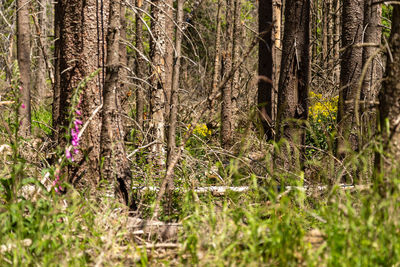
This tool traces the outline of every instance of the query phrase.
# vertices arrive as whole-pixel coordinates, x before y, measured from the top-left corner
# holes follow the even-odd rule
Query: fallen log
[[[235,187],[229,186],[210,186],[208,187],[197,187],[193,189],[193,192],[200,194],[211,193],[214,195],[224,195],[227,191],[236,192],[242,193],[250,191],[251,187],[247,186],[239,186]],[[297,190],[307,192],[314,191],[318,191],[322,192],[327,190],[332,187],[330,187],[325,185],[321,186],[285,186],[284,189],[286,190],[282,190],[280,186],[277,186],[277,191],[281,192],[284,191],[292,191]],[[351,190],[360,191],[365,190],[370,188],[370,184],[364,185],[359,185],[339,184],[339,190],[348,190],[353,191]],[[145,191],[158,192],[160,188],[153,186],[141,186],[137,187],[133,187],[133,189],[141,192]],[[175,188],[175,191],[180,192],[186,192],[190,190],[190,189]]]
[[[14,103],[14,101],[0,101],[0,106],[5,105],[10,105]]]

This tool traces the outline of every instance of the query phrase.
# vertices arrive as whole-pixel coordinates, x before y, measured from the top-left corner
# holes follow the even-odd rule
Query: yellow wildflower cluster
[[[199,136],[207,137],[205,136],[210,135],[211,135],[211,130],[209,129],[208,128],[206,124],[198,124],[195,128],[193,132],[195,134]],[[192,125],[190,123],[188,126],[188,129],[190,129]]]
[[[310,94],[310,100],[309,115],[311,119],[317,120],[318,118],[318,122],[321,122],[321,118],[329,118],[333,120],[337,119],[336,118],[337,111],[338,107],[338,96],[334,97],[330,99],[323,98],[322,94],[314,93],[316,92],[311,91]]]

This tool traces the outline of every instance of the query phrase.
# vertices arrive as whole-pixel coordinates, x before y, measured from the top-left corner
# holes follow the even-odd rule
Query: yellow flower
[[[320,116],[325,117],[329,117],[335,114],[336,114],[337,110],[338,96],[329,99],[322,96],[322,94],[318,94],[312,91],[310,91],[310,101],[311,105],[309,109],[309,116],[314,119],[316,119]]]

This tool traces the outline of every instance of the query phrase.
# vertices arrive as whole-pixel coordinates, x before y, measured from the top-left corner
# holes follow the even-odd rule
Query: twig
[[[143,146],[139,147],[133,151],[129,154],[127,156],[128,160],[129,159],[135,154],[139,151],[146,148],[151,146],[155,144],[159,144],[162,142],[160,142],[156,140]]]
[[[81,130],[80,131],[78,135],[79,139],[80,138],[88,126],[91,121],[92,121],[96,114],[100,111],[103,106],[103,104],[100,105],[94,110],[92,114],[85,123]]]
[[[138,248],[143,249],[141,248],[151,249],[164,248],[168,249],[169,248],[171,249],[176,248],[180,248],[181,246],[180,244],[174,243],[160,243],[156,244],[149,244],[138,246]]]

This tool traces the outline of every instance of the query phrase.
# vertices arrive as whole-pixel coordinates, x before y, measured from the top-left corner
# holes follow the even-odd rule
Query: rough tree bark
[[[261,120],[265,136],[267,140],[273,139],[273,127],[272,123],[273,111],[273,88],[272,77],[273,73],[272,42],[272,31],[273,11],[272,0],[268,0],[264,1],[259,1],[259,33],[262,35],[259,43],[259,53],[258,72],[259,76],[258,91],[258,106]]]
[[[242,36],[241,31],[242,31],[241,16],[241,0],[234,0],[234,19],[233,38],[232,43],[233,41],[232,56],[232,66],[236,66],[240,60],[240,50],[242,42],[240,38]],[[239,121],[239,117],[238,102],[240,90],[240,75],[241,71],[239,69],[234,72],[232,80],[232,90],[231,88],[232,96],[231,104],[232,108],[232,132],[236,129]]]
[[[163,33],[165,36],[165,59],[164,57],[165,65],[165,82],[164,86],[165,100],[165,118],[168,128],[170,123],[169,120],[170,107],[172,91],[172,83],[174,52],[173,42],[174,30],[175,26],[174,23],[173,0],[165,0],[165,10],[164,10],[166,18],[165,21],[165,28]]]
[[[126,44],[127,40],[126,39],[126,16],[125,18],[126,12],[126,5],[124,1],[121,1],[120,10],[120,31],[119,54],[119,60],[121,64],[121,68],[119,69],[120,85],[120,89],[118,93],[120,98],[121,104],[123,111],[127,116],[129,112],[129,105],[124,105],[130,96],[129,80],[127,68],[128,64],[128,58]]]
[[[121,2],[117,1],[111,1],[110,4],[108,34],[107,32],[107,46],[106,77],[103,89],[103,100],[102,119],[100,143],[101,147],[100,160],[103,160],[101,176],[102,174],[102,179],[107,180],[111,193],[115,193],[118,199],[122,200],[129,206],[129,195],[132,176],[129,163],[126,154],[124,146],[124,133],[122,121],[120,113],[121,109],[119,97],[120,91],[123,90],[123,83],[121,83],[120,71],[123,63],[120,60],[121,22]]]
[[[220,79],[221,59],[221,20],[222,0],[218,0],[217,14],[216,21],[216,34],[215,45],[214,66],[213,73],[212,86],[211,93],[210,91],[209,97],[214,95],[216,92],[218,88],[218,83]]]
[[[333,31],[333,39],[334,45],[333,52],[333,57],[335,60],[335,62],[338,62],[340,57],[340,39],[341,33],[340,20],[341,8],[342,8],[341,4],[341,0],[333,0]],[[339,85],[340,81],[340,64],[336,64],[334,67],[334,83]]]
[[[284,121],[294,119],[303,120],[307,119],[308,107],[307,103],[308,93],[308,87],[310,76],[309,35],[309,17],[310,6],[308,1],[302,0],[290,0],[286,2],[285,13],[285,28],[283,42],[283,47],[281,69],[279,84],[278,99],[277,130],[277,141],[282,137],[291,139],[294,135],[293,134],[296,130],[290,123]]]
[[[362,68],[362,47],[358,46],[362,42],[363,26],[363,11],[364,7],[363,0],[344,0],[342,10],[342,33],[341,37],[343,53],[341,56],[340,84],[337,122],[338,122],[337,156],[345,159],[347,150],[358,150],[359,140],[358,135],[358,131],[355,120],[355,100],[357,96],[358,86]]]
[[[46,71],[47,67],[46,64],[46,60],[43,50],[48,51],[47,40],[47,0],[38,1],[36,9],[38,14],[38,27],[40,32],[38,32],[36,38],[36,42],[35,53],[37,58],[36,61],[36,75],[33,76],[35,82],[34,89],[36,93],[37,101],[40,103],[44,103],[44,101],[48,95],[46,80]]]
[[[310,77],[310,51],[309,47],[310,43],[310,2],[307,0],[287,0],[285,8],[285,19],[283,45],[281,69],[279,84],[276,135],[276,140],[280,140],[282,137],[287,139],[291,143],[300,144],[304,144],[305,138],[305,128],[303,122],[308,118],[308,89]],[[287,157],[287,155],[282,156]]]
[[[59,0],[56,5],[55,22],[55,27],[57,39],[55,44],[56,58],[57,56],[55,91],[53,107],[57,109],[53,111],[56,115],[54,128],[56,129],[58,143],[62,150],[67,145],[65,138],[66,130],[69,125],[69,114],[73,95],[81,81],[93,74],[103,62],[102,50],[104,43],[102,32],[106,32],[101,25],[107,25],[106,13],[108,2],[103,0],[103,7],[98,7],[97,0],[88,0],[84,1],[74,0]],[[85,123],[91,118],[87,127],[80,140],[79,154],[74,156],[77,164],[68,165],[68,181],[75,184],[81,180],[86,187],[88,182],[96,185],[99,179],[100,129],[101,121],[100,114],[95,112],[101,104],[101,85],[103,81],[100,75],[89,80],[81,93],[79,109],[83,112],[78,118]]]
[[[365,139],[360,143],[365,144],[374,133],[376,122],[375,102],[376,102],[378,93],[380,90],[380,83],[383,73],[381,65],[381,56],[375,52],[380,48],[369,46],[363,47],[362,62],[363,68],[368,67],[364,77],[361,90],[361,115],[362,127],[361,138]],[[381,44],[382,29],[380,25],[381,23],[381,18],[382,10],[381,4],[374,4],[374,0],[365,0],[364,13],[364,43],[371,43],[379,45]],[[369,63],[368,60],[373,56],[373,60]]]
[[[221,121],[221,144],[224,149],[229,149],[232,144],[232,85],[232,79],[222,88],[222,98]],[[226,32],[226,41],[225,50],[223,54],[223,72],[225,76],[230,74],[232,67],[233,30],[234,28],[234,7],[233,0],[226,0],[226,23],[227,27]]]
[[[30,29],[29,10],[30,0],[17,0],[17,53],[18,63],[20,74],[20,79],[21,95],[20,102],[21,100],[21,105],[19,109],[19,117],[20,121],[19,134],[23,137],[28,137],[31,132],[31,106],[30,83]]]
[[[384,155],[377,154],[376,163],[378,173],[383,180],[381,184],[381,194],[385,194],[388,192],[385,188],[387,183],[391,183],[388,178],[394,168],[398,168],[398,160],[400,156],[400,129],[399,125],[400,119],[400,5],[394,5],[392,20],[392,27],[390,39],[390,52],[387,53],[387,66],[381,92],[379,94],[380,106],[379,104],[380,124],[381,132],[384,144]],[[387,157],[386,161],[383,157]]]
[[[136,93],[136,118],[139,128],[139,132],[143,130],[144,110],[144,83],[140,79],[143,79],[145,71],[147,65],[143,57],[144,53],[143,38],[143,23],[140,14],[142,12],[138,11],[135,22],[136,26],[136,46],[137,50],[136,61],[137,61],[135,66],[136,70],[136,74],[139,79],[136,81],[137,86]],[[141,9],[143,2],[142,0],[136,0],[136,7]]]
[[[160,0],[153,0],[151,8],[152,21],[151,24],[152,35],[151,42],[151,53],[152,71],[151,80],[150,113],[150,128],[153,140],[158,142],[151,147],[154,161],[157,165],[161,166],[165,165],[166,155],[164,147],[165,135],[165,119],[164,115],[165,109],[165,98],[164,89],[166,78],[165,64],[166,44],[165,36],[166,16],[164,12],[166,9],[166,5],[164,1]]]

